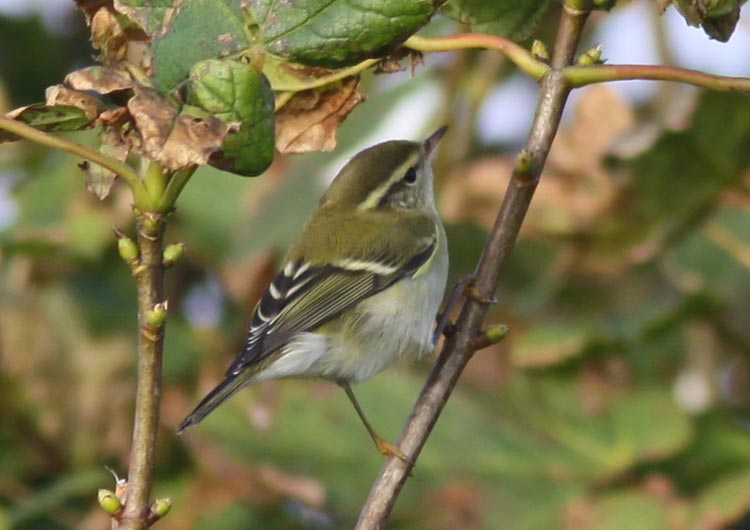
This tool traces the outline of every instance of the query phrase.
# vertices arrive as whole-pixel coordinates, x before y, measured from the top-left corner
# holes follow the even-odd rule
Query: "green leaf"
[[[750,510],[750,472],[748,468],[723,477],[713,483],[700,494],[693,507],[690,517],[692,521],[691,528],[723,527],[737,521]]]
[[[272,0],[252,0],[248,8],[259,27],[259,33],[268,50],[302,64],[323,66],[333,68],[354,64],[369,57],[380,55],[396,47],[428,22],[435,9],[435,0],[299,0],[292,2],[276,2]]]
[[[38,103],[14,111],[7,116],[40,130],[48,132],[60,132],[81,130],[90,126],[92,121],[86,114],[84,110],[74,106],[60,105],[49,106],[42,103]],[[18,140],[16,136],[0,130],[0,142]]]
[[[174,4],[174,0],[114,0],[114,5],[115,9],[140,26],[149,36],[153,36],[155,32],[161,24],[165,14],[170,7]]]
[[[239,7],[240,0],[190,0],[180,4],[174,15],[164,22],[169,25],[161,29],[164,35],[154,40],[153,51],[154,86],[164,92],[171,91],[184,80],[195,63],[205,59],[216,58],[237,52],[249,46],[243,14]]]
[[[470,25],[472,31],[493,34],[516,40],[522,40],[528,38],[536,28],[542,16],[548,7],[550,0],[526,0],[522,1],[510,0],[496,0],[492,1],[480,0],[455,0],[447,3],[440,12],[459,21]]]
[[[522,332],[515,335],[510,355],[511,361],[517,366],[532,366],[537,367],[554,365],[563,362],[581,354],[586,344],[593,336],[590,326],[581,320],[572,319],[567,322],[550,322],[534,326]]]
[[[592,511],[589,515],[589,524],[580,525],[581,530],[632,530],[636,521],[638,530],[662,530],[669,528],[667,515],[667,511],[658,497],[637,491],[619,491],[599,498],[593,504]]]
[[[750,290],[750,279],[747,268],[750,261],[750,212],[737,208],[719,209],[704,225],[701,230],[692,232],[666,253],[669,263],[683,278],[689,278],[694,287],[722,296],[726,300],[735,300],[739,308],[747,303],[747,294]]]
[[[226,123],[240,122],[240,130],[229,133],[222,146],[222,157],[212,159],[212,164],[223,169],[243,175],[251,176],[261,174],[272,162],[274,154],[274,96],[269,84],[264,75],[245,63],[233,60],[210,59],[197,63],[190,71],[190,100]]]
[[[657,238],[648,245],[661,249],[690,230],[714,208],[721,194],[729,187],[742,180],[743,172],[750,167],[750,125],[750,99],[743,95],[707,92],[703,95],[695,112],[689,129],[677,132],[667,131],[649,151],[625,162],[625,166],[633,173],[627,189],[628,195],[619,209],[613,209],[610,227],[615,226],[614,231],[607,229],[602,231],[600,241],[603,246],[628,244],[650,237]]]

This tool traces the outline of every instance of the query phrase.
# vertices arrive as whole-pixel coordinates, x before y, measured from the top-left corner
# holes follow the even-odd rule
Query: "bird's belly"
[[[405,279],[362,302],[357,309],[350,314],[329,324],[325,353],[318,358],[312,367],[319,377],[356,383],[367,379],[391,365],[403,355],[422,356],[430,354],[433,349],[432,336],[436,314],[441,300],[444,282],[437,290],[434,281],[430,282],[423,278]]]

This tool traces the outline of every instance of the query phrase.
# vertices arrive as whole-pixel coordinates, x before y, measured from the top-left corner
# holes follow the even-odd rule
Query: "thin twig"
[[[91,162],[95,163],[113,172],[127,182],[131,189],[137,203],[145,194],[145,189],[136,172],[128,165],[105,155],[98,151],[92,150],[80,144],[66,140],[39,130],[26,124],[0,115],[0,130],[5,130],[20,137],[51,148],[71,153]]]
[[[668,66],[656,65],[600,65],[596,66],[571,66],[564,70],[565,76],[570,84],[574,88],[602,82],[635,80],[658,80],[680,82],[717,91],[736,92],[750,92],[750,78],[713,75],[694,70]]]
[[[536,112],[525,150],[531,156],[532,164],[514,171],[503,202],[476,271],[474,284],[479,294],[486,298],[491,298],[498,284],[500,274],[514,244],[557,130],[570,88],[560,70],[571,63],[588,13],[563,9],[557,40],[553,51],[552,68],[543,75]],[[457,332],[448,339],[424,387],[400,436],[398,445],[412,463],[416,460],[464,368],[473,354],[472,345],[484,319],[488,305],[467,298],[459,315],[456,327]],[[389,516],[399,493],[409,474],[412,466],[392,457],[383,467],[362,510],[356,530],[382,529]]]
[[[163,307],[163,265],[162,261],[164,222],[162,213],[141,213],[137,223],[140,262],[134,271],[137,286],[138,300],[139,345],[138,352],[138,374],[133,434],[125,508],[119,526],[119,530],[144,530],[148,528],[150,517],[150,498],[159,415],[162,378],[161,374],[164,331],[164,324],[155,324],[151,317],[156,307]]]
[[[549,70],[549,66],[538,60],[526,49],[510,40],[497,36],[479,33],[454,34],[446,37],[429,38],[412,36],[405,42],[404,46],[415,51],[428,52],[450,51],[455,50],[481,48],[500,51],[520,69],[537,81]]]

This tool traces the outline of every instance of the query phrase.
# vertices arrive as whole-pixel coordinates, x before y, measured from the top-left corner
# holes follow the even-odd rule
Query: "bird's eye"
[[[409,184],[413,184],[416,182],[417,178],[417,174],[416,167],[412,166],[407,171],[404,176],[402,180],[406,183]]]

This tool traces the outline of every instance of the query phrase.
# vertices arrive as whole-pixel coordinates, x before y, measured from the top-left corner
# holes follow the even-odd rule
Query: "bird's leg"
[[[408,464],[413,464],[403,452],[397,447],[379,436],[374,429],[366,417],[355,396],[349,384],[340,380],[338,384],[343,388],[372,439],[380,453],[387,457],[394,456]]]
[[[459,279],[453,288],[450,295],[446,301],[443,311],[436,316],[436,327],[433,336],[433,345],[436,345],[441,335],[445,334],[450,336],[453,326],[450,320],[450,315],[461,297],[465,295],[466,288],[473,280],[473,275],[466,275]]]

